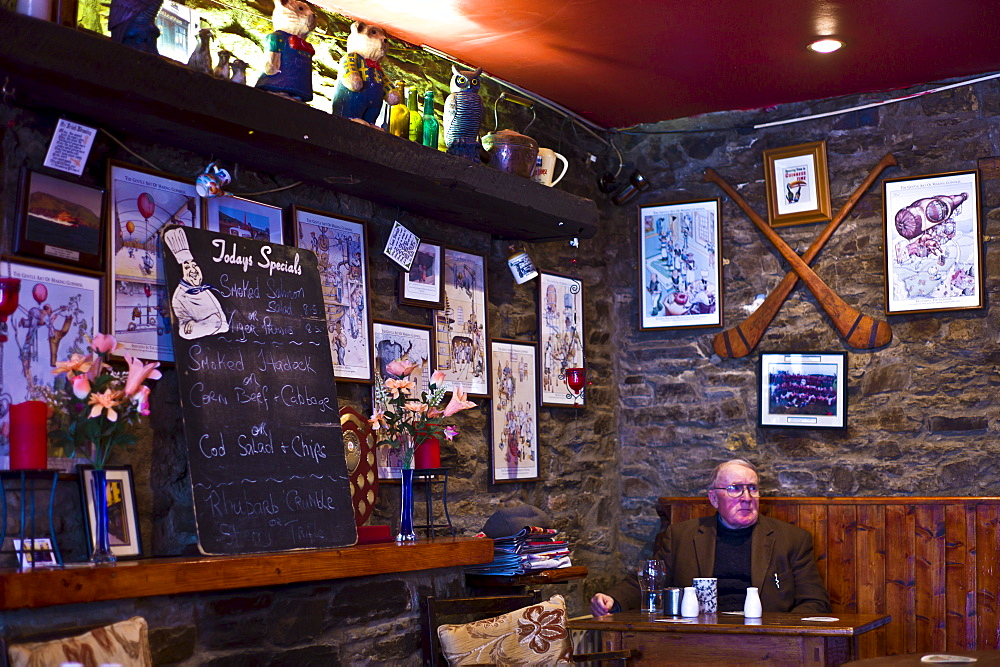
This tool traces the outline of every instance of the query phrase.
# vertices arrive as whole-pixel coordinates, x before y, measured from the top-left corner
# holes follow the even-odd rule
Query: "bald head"
[[[757,468],[751,463],[744,459],[732,459],[716,466],[713,470],[708,480],[707,488],[715,487],[719,477],[723,471],[731,466],[745,467],[757,475]]]

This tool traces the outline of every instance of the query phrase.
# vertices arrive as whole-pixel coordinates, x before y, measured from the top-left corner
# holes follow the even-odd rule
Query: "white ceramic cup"
[[[566,158],[560,154],[548,148],[539,148],[536,160],[536,165],[531,176],[532,180],[543,185],[550,186],[556,185],[566,174],[568,170],[568,162]],[[562,164],[562,170],[557,178],[553,178],[555,164],[558,159]]]
[[[717,578],[694,578],[693,583],[699,603],[701,613],[708,614],[717,612]]]

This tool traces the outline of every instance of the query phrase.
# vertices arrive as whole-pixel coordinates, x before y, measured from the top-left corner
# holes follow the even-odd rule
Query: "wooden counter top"
[[[64,568],[21,571],[9,569],[0,570],[0,610],[8,610],[137,597],[282,585],[290,583],[328,580],[485,563],[493,560],[493,541],[487,538],[448,538],[423,539],[411,544],[382,543],[338,549],[311,550],[232,556],[178,557],[120,561],[113,566],[71,565]]]

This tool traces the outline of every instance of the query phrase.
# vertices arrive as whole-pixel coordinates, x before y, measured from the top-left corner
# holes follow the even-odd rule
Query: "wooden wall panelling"
[[[913,544],[912,509],[899,505],[887,505],[886,510],[886,613],[892,615],[894,622],[887,626],[886,648],[889,655],[907,653],[915,651],[914,599]]]
[[[946,613],[945,623],[946,641],[946,651],[972,650],[976,643],[976,534],[976,507],[951,504],[946,507],[945,561]]]
[[[945,506],[920,504],[915,508],[914,517],[915,559],[914,563],[915,583],[915,604],[917,651],[924,652],[944,651],[946,645],[944,629],[946,608],[945,571]]]
[[[977,615],[978,621],[977,650],[1000,648],[1000,626],[998,626],[998,595],[1000,595],[1000,574],[997,567],[997,559],[1000,552],[1000,523],[996,506],[978,506],[977,511],[977,537],[976,542],[977,564]]]
[[[860,639],[861,658],[905,653],[1000,649],[1000,502],[1000,498],[896,497],[838,498],[766,498],[761,500],[761,513],[801,526],[813,535],[817,566],[830,592],[834,612],[881,613],[892,615],[893,622]],[[705,498],[661,498],[658,509],[665,522],[709,514],[713,511]]]
[[[869,613],[886,613],[885,588],[886,575],[885,516],[885,507],[880,505],[858,505],[856,552],[857,579],[856,585],[857,595],[857,608]],[[877,630],[863,635],[859,643],[860,655],[866,657],[882,656],[886,654],[886,631],[884,626]]]
[[[856,530],[856,506],[833,505],[828,507],[827,546],[827,573],[826,580],[834,609],[847,613],[858,613],[857,598],[855,558]]]

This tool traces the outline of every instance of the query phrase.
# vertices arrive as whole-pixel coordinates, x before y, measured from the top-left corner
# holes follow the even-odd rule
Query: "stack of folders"
[[[526,527],[515,535],[494,539],[494,561],[487,564],[466,566],[465,571],[471,574],[496,575],[512,576],[534,571],[567,567],[572,566],[568,541],[557,539],[558,530],[535,527]]]

